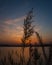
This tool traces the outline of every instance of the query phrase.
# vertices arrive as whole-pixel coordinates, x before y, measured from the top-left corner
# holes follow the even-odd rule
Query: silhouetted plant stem
[[[22,49],[22,55],[23,53],[22,57],[23,61],[22,60],[22,65],[24,65],[25,61],[24,54],[24,46]]]
[[[29,40],[29,38],[34,32],[33,28],[31,24],[32,23],[33,11],[33,7],[32,10],[28,12],[28,13],[25,19],[24,18],[24,22],[23,26],[24,24],[23,30],[24,28],[24,33],[22,41],[23,47],[27,42],[25,41]],[[24,59],[24,46],[22,49],[23,57]]]
[[[33,52],[33,56],[32,54],[34,60],[34,64],[37,65],[38,61],[40,57],[40,53],[39,55],[38,50],[37,48],[34,48]]]
[[[40,57],[39,62],[38,64],[41,65],[43,65],[43,61],[42,57]]]
[[[41,38],[38,32],[35,32],[37,36],[38,40],[41,45],[43,45],[42,39]],[[42,49],[45,60],[47,60],[47,58],[44,47],[42,47]]]
[[[32,49],[31,44],[30,42],[29,53],[29,57],[30,55],[29,61],[30,65],[31,65],[32,53]]]
[[[51,64],[52,56],[52,47],[49,47],[49,55],[48,60],[46,65],[50,65]]]

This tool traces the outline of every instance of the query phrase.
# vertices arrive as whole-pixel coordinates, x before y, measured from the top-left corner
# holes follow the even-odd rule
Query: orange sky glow
[[[4,22],[5,25],[1,25],[2,29],[3,32],[0,32],[0,42],[7,42],[12,43],[10,42],[15,43],[21,43],[21,39],[23,38],[23,24],[25,16],[22,16],[22,17],[14,19],[6,19]],[[37,26],[33,29],[38,32],[39,32],[41,37],[42,37],[43,42],[48,42],[52,40],[52,39],[51,37],[50,39],[51,35],[44,32],[42,28],[43,28],[43,27],[39,25],[39,27],[36,23]],[[38,40],[35,34],[33,34],[31,40],[32,43],[37,42],[38,42]],[[21,24],[20,25],[20,23],[21,23]],[[28,42],[29,42],[29,41],[28,40]]]

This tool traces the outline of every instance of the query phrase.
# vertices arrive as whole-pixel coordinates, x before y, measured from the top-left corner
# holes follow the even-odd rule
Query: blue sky
[[[22,31],[23,29],[22,30],[23,25],[23,21],[25,17],[26,14],[30,11],[33,6],[34,10],[33,13],[34,11],[34,16],[33,20],[36,21],[32,24],[35,24],[37,28],[36,30],[38,31],[43,38],[44,39],[45,38],[47,40],[51,41],[52,39],[52,0],[0,0],[0,40],[5,41],[12,41],[7,39],[9,38],[14,39],[14,38],[16,39],[13,41],[17,41],[18,36],[20,39],[20,35],[24,32]],[[21,31],[21,33],[18,32]],[[6,39],[3,38],[6,37]]]

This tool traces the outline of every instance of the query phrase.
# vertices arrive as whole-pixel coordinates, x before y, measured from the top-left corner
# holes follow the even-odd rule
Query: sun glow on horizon
[[[21,40],[23,37],[23,24],[25,16],[20,17],[15,19],[9,19],[5,20],[3,25],[0,25],[0,30],[1,28],[0,35],[0,42],[4,42],[2,43],[6,42],[13,43],[21,43],[22,41]],[[47,34],[43,32],[42,26],[36,24],[39,24],[37,23],[35,24],[38,26],[35,26],[34,30],[38,32],[42,37],[43,42],[47,42],[51,41],[51,37],[50,39],[51,35],[49,34]],[[37,36],[36,38],[36,34],[33,34],[31,40],[32,43],[36,43],[39,42]],[[27,43],[31,42],[29,41],[28,39]],[[33,23],[32,25],[34,25]]]

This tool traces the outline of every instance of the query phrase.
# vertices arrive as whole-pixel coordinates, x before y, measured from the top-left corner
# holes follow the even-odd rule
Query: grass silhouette
[[[11,53],[10,52],[8,52],[8,56],[5,56],[3,58],[0,58],[0,65],[23,65],[24,62],[24,65],[51,65],[52,64],[52,47],[49,47],[49,56],[46,61],[44,62],[43,58],[41,57],[41,54],[37,51],[38,50],[37,48],[31,49],[29,52],[31,52],[32,55],[30,56],[30,54],[29,55],[30,57],[28,58],[28,61],[26,63],[23,61],[23,57],[21,53],[20,56],[18,55],[18,51],[16,51],[14,52],[14,51],[11,51]],[[13,58],[13,54],[15,54],[16,57],[17,59],[17,61],[14,60],[14,58]],[[35,61],[36,60],[36,63],[34,63]],[[20,57],[20,60],[19,60],[19,57]],[[30,48],[30,47],[29,47]],[[2,53],[1,53],[2,54]],[[38,54],[38,55],[37,54]],[[36,57],[36,58],[35,58]],[[36,59],[37,59],[37,60]],[[25,60],[26,61],[26,60]],[[32,61],[33,60],[33,61]],[[36,64],[37,63],[37,64]]]
[[[33,32],[34,34],[34,28],[33,30],[34,26],[31,25],[32,21],[33,14],[32,16],[33,12],[33,7],[32,9],[28,14],[25,20],[24,21],[24,35],[22,40],[22,44],[24,47],[22,47],[22,54],[20,54],[20,62],[19,59],[18,51],[15,51],[16,59],[17,57],[17,62],[15,61],[14,60],[12,56],[13,56],[14,52],[12,49],[11,53],[9,52],[8,51],[8,56],[6,57],[5,55],[3,59],[2,57],[0,60],[0,65],[51,65],[52,63],[51,64],[52,58],[52,47],[49,47],[49,57],[47,59],[47,55],[46,55],[44,47],[42,47],[43,55],[44,55],[45,63],[43,59],[44,58],[42,58],[40,53],[39,53],[37,48],[35,46],[33,50],[33,47],[31,47],[31,43],[30,41],[29,54],[29,58],[27,62],[26,62],[25,58],[24,53],[25,46],[24,45],[26,44],[26,40],[28,40],[31,35],[32,37]],[[39,33],[35,31],[35,33],[39,42],[40,45],[43,45],[44,43],[43,44],[42,39],[39,34]],[[0,54],[1,56],[1,52],[0,50]]]

